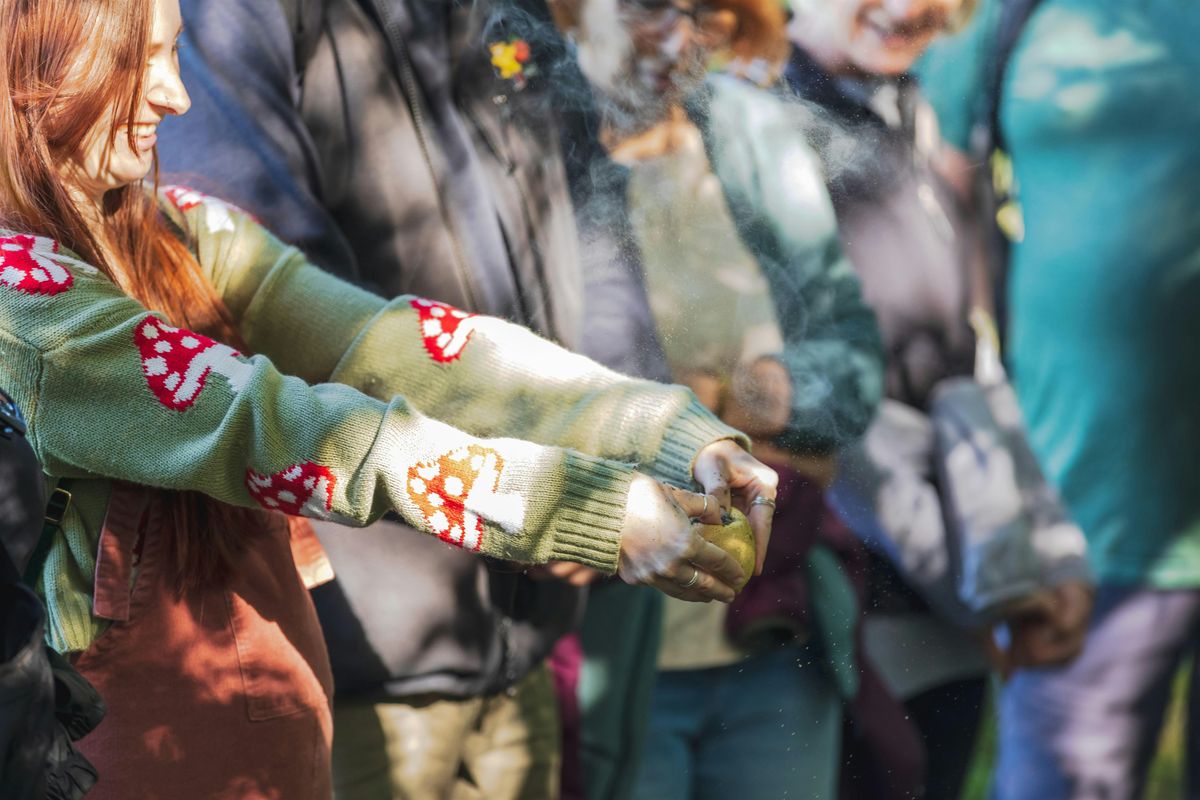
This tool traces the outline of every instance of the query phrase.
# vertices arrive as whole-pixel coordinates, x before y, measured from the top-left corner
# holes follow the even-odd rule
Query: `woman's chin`
[[[143,159],[131,159],[131,163],[124,165],[119,169],[113,169],[110,175],[109,186],[110,190],[118,189],[144,180],[149,175],[154,162],[151,156]]]

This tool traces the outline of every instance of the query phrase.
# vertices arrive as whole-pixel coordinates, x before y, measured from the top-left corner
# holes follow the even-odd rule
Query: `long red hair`
[[[153,0],[0,0],[0,226],[54,238],[103,272],[132,297],[152,309],[163,312],[173,322],[245,350],[231,316],[187,246],[167,224],[150,192],[139,182],[109,192],[104,199],[104,224],[99,231],[85,221],[58,167],[74,158],[96,126],[114,110],[107,144],[115,143],[122,124],[133,148],[133,124],[141,101],[153,14]],[[167,492],[176,516],[175,559],[179,590],[228,577],[250,534],[261,528],[250,513],[191,492]]]

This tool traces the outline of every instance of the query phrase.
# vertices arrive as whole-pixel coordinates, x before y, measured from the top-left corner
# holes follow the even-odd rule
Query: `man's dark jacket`
[[[186,31],[180,61],[193,104],[190,114],[164,125],[160,148],[165,180],[184,182],[244,206],[324,268],[386,296],[411,293],[514,320],[628,373],[662,378],[661,358],[630,249],[600,208],[577,216],[571,198],[588,203],[591,176],[566,167],[560,137],[567,109],[548,95],[566,61],[543,5],[387,0],[182,0]],[[358,532],[324,525],[318,531],[339,577],[313,593],[325,632],[339,694],[387,698],[430,692],[472,697],[504,689],[523,677],[578,619],[582,593],[561,583],[530,581],[513,565],[489,563],[391,521]],[[529,43],[533,56],[520,78],[501,78],[491,62],[491,43]],[[582,312],[584,260],[589,277],[589,321]]]

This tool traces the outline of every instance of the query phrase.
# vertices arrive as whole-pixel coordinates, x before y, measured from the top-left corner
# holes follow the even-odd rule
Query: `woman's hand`
[[[680,599],[705,602],[714,599],[727,602],[734,598],[734,589],[745,577],[738,563],[722,549],[704,540],[697,532],[692,523],[720,524],[721,512],[717,498],[671,488],[643,474],[635,474],[629,490],[618,571],[619,576],[628,583],[651,585],[668,595]]]
[[[770,536],[779,476],[773,470],[757,460],[732,440],[721,440],[704,447],[696,458],[693,469],[694,478],[708,494],[714,495],[722,510],[734,505],[746,514],[754,534],[756,546],[755,576],[761,574]]]

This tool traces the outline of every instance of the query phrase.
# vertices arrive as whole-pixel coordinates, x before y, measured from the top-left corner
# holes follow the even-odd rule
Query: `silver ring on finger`
[[[680,587],[684,589],[689,589],[695,586],[699,581],[700,577],[700,573],[699,569],[693,566],[693,576],[685,583],[680,584]]]
[[[700,514],[699,517],[703,517],[706,515],[709,504],[709,496],[706,492],[704,495],[704,505]]]
[[[774,510],[776,507],[776,500],[771,498],[761,496],[753,499],[750,503],[751,507],[759,505],[767,506]]]

